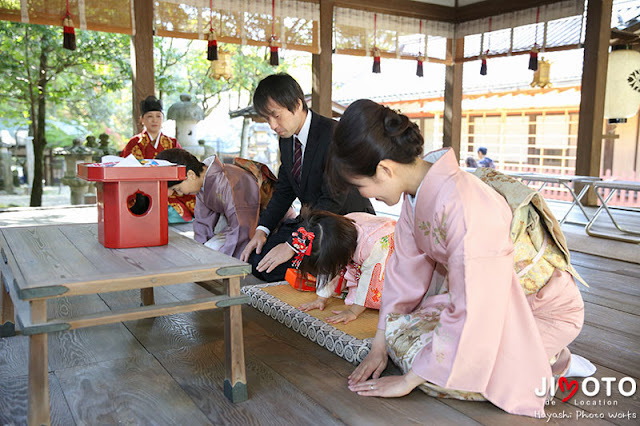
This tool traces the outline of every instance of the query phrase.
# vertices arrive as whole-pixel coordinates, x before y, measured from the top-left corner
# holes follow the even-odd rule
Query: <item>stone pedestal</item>
[[[77,165],[83,163],[92,163],[94,155],[98,154],[98,149],[82,146],[82,139],[73,139],[73,145],[54,149],[54,154],[63,155],[65,160],[65,174],[61,180],[62,183],[70,187],[71,191],[71,205],[78,205],[86,204],[92,198],[86,199],[84,196],[95,197],[95,184],[88,182],[85,180],[77,177]]]

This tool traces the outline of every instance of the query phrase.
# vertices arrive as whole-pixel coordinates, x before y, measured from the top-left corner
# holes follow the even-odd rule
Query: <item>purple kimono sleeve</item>
[[[210,209],[205,205],[202,194],[197,194],[196,203],[194,215],[195,216],[193,224],[194,234],[194,239],[203,244],[213,237],[214,233],[213,232],[220,218],[220,213]]]

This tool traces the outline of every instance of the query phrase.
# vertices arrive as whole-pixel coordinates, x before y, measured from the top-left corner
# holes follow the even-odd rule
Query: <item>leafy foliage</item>
[[[0,97],[3,113],[13,108],[8,117],[16,123],[29,126],[33,139],[35,159],[34,182],[31,199],[31,206],[41,206],[42,186],[42,154],[47,142],[45,126],[48,106],[57,106],[55,112],[58,119],[91,121],[95,115],[109,115],[101,109],[104,104],[95,101],[104,94],[115,91],[125,86],[130,81],[129,40],[128,36],[79,30],[76,34],[78,49],[73,52],[62,48],[62,28],[0,21],[0,48],[3,53],[3,59],[0,63],[0,83],[3,88]]]

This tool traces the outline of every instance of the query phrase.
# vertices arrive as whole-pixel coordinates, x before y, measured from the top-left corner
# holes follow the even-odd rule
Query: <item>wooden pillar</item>
[[[576,170],[575,175],[600,177],[605,94],[607,72],[609,43],[611,31],[610,27],[612,8],[612,0],[600,0],[588,2],[584,52],[584,59],[581,89],[581,97],[577,146]],[[594,193],[590,191],[585,202],[589,205],[596,205],[597,201]]]
[[[153,0],[134,0],[135,28],[135,33],[131,38],[131,59],[132,73],[133,107],[132,111],[133,117],[133,134],[139,133],[142,129],[140,121],[140,102],[150,95],[155,95],[153,51],[153,16],[154,4]]]
[[[447,39],[447,59],[452,61],[451,65],[446,66],[445,80],[443,134],[443,147],[452,147],[459,160],[460,157],[461,135],[461,126],[462,110],[461,106],[462,100],[463,64],[461,60],[464,54],[464,38],[458,39]]]
[[[332,117],[332,43],[333,21],[334,0],[320,0],[320,21],[319,25],[320,39],[320,54],[312,54],[312,109],[316,112],[327,117]]]

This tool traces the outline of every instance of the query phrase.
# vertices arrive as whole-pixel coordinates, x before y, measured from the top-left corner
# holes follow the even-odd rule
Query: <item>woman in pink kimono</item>
[[[346,310],[332,312],[336,315],[326,318],[327,323],[351,322],[368,308],[379,310],[385,270],[388,260],[394,249],[394,238],[395,220],[366,213],[352,213],[342,216],[323,211],[302,212],[303,219],[294,241],[294,246],[298,245],[297,250],[303,254],[300,258],[300,271],[319,277],[316,291],[318,298],[313,301],[302,305],[298,308],[304,312],[314,309],[324,310],[329,297],[346,295],[345,300]],[[309,256],[303,255],[308,244],[301,234],[308,235],[309,231],[314,236]]]
[[[216,156],[205,159],[203,163],[187,151],[182,149],[169,149],[159,153],[156,158],[187,166],[187,175],[185,180],[168,183],[170,193],[180,195],[191,194],[196,195],[195,216],[193,227],[195,240],[223,253],[238,258],[255,231],[257,225],[260,202],[260,196],[258,184],[254,176],[243,168],[230,164],[222,164]]]
[[[355,185],[364,197],[373,197],[391,206],[403,198],[403,208],[395,231],[395,249],[386,271],[378,329],[370,353],[349,377],[349,388],[360,395],[389,397],[406,395],[416,387],[432,395],[475,400],[488,400],[509,413],[540,417],[544,415],[545,393],[553,374],[565,374],[572,358],[566,347],[578,334],[583,324],[584,306],[569,266],[554,243],[559,239],[542,233],[538,251],[526,261],[514,259],[514,244],[511,238],[512,210],[504,197],[472,174],[462,171],[452,149],[433,151],[422,158],[423,141],[418,127],[405,116],[368,100],[358,100],[348,107],[336,129],[330,152],[329,162],[334,184]],[[379,377],[387,365],[389,355],[403,370],[405,375]],[[529,293],[521,285],[520,273],[535,278],[536,285],[529,283]]]

